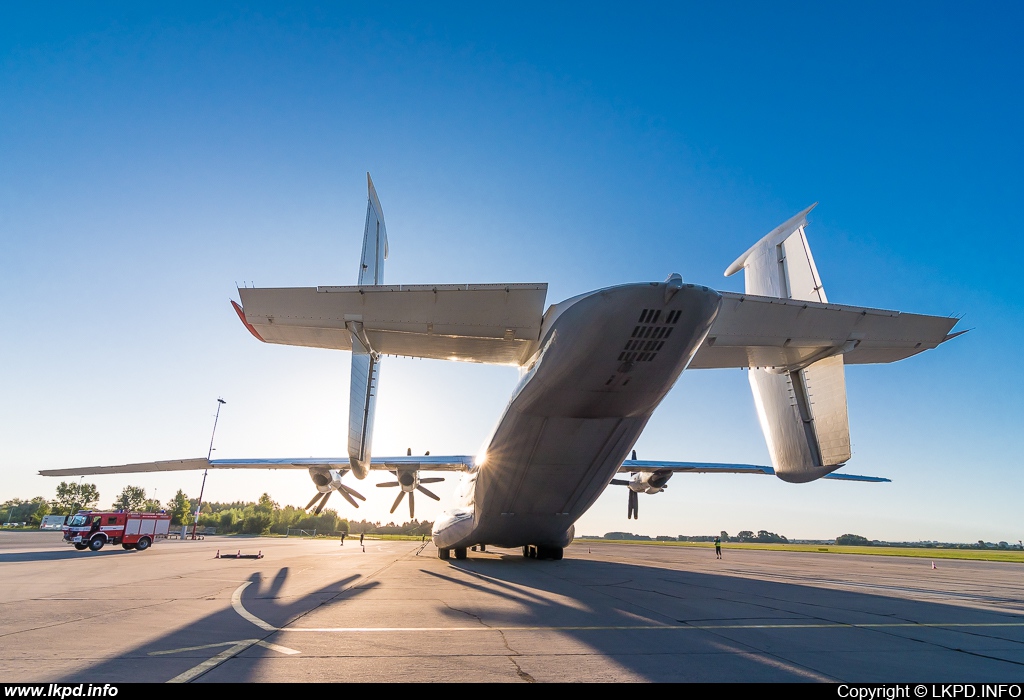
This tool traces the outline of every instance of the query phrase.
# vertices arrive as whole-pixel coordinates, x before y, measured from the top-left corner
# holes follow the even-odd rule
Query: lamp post
[[[195,513],[191,539],[196,540],[196,530],[203,496],[208,469],[204,469],[203,479],[200,493]],[[227,403],[221,398],[217,398],[218,404],[215,416],[215,420],[207,457],[208,463],[212,452],[215,434],[221,406]]]

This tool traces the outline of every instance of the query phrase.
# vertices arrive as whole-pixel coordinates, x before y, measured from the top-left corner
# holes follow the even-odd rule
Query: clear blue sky
[[[577,526],[583,534],[628,529],[653,535],[767,529],[794,537],[832,537],[847,532],[888,539],[1016,540],[1023,537],[1021,303],[1024,59],[1019,38],[1024,10],[1016,3],[929,3],[843,5],[815,3],[517,4],[502,10],[451,4],[298,5],[62,4],[0,7],[0,438],[1,499],[51,494],[56,481],[34,476],[37,469],[205,455],[216,397],[225,397],[215,456],[334,456],[345,454],[348,355],[263,345],[246,333],[227,304],[237,284],[304,286],[354,283],[365,207],[365,171],[372,173],[385,210],[392,252],[385,275],[392,283],[548,281],[550,303],[605,285],[664,278],[671,272],[722,289],[740,289],[743,279],[721,277],[726,265],[768,230],[816,200],[808,233],[830,301],[962,316],[971,333],[933,352],[894,365],[850,368],[847,374],[854,456],[846,471],[891,476],[893,484],[790,484],[756,476],[677,476],[666,494],[641,498],[641,521],[625,521],[626,495],[613,487]],[[389,359],[383,369],[374,451],[474,454],[502,410],[516,379],[515,369]],[[769,463],[744,372],[686,372],[636,446],[642,458]],[[305,504],[313,490],[304,473],[213,474],[206,495],[219,500],[254,499],[265,490],[281,503]],[[199,475],[94,478],[106,502],[131,482],[166,500],[178,487],[195,496]],[[358,483],[372,503],[349,516],[388,520],[393,494]],[[433,519],[439,510],[422,497],[418,514]]]

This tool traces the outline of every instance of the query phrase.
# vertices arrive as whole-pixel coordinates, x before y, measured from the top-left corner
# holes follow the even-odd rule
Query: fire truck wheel
[[[88,545],[90,550],[95,552],[103,548],[106,540],[102,537],[98,536],[89,541]]]
[[[144,537],[139,540],[135,546],[137,550],[141,551],[146,549],[150,546],[151,542],[149,538]]]
[[[77,543],[74,544],[75,549],[80,551],[85,550],[88,546],[87,544]]]
[[[122,548],[126,550],[130,550],[135,549],[135,545],[126,543],[122,543]]]

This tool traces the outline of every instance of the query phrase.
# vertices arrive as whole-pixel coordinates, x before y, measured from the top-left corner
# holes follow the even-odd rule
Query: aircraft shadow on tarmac
[[[500,629],[511,659],[522,656],[516,667],[531,657],[575,655],[546,664],[578,664],[582,654],[621,670],[621,677],[659,681],[855,681],[864,682],[931,681],[1016,682],[1024,671],[1024,615],[887,595],[643,565],[567,558],[559,562],[544,562],[503,555],[453,562],[443,568],[427,565],[418,568],[424,586],[451,585],[457,593],[444,596],[458,603],[433,603],[451,627],[480,625]],[[258,680],[261,659],[282,654],[272,645],[294,643],[241,617],[232,607],[227,606],[187,627],[175,630],[130,652],[69,675],[63,682],[165,681],[193,669],[218,653],[227,654],[239,640],[249,640],[243,663],[229,659],[195,675],[192,680],[242,682]],[[254,573],[242,596],[245,608],[274,627],[282,627],[315,608],[351,601],[379,584],[352,574],[300,597],[278,597],[290,571],[283,567],[271,580]],[[384,663],[407,664],[399,647],[426,644],[426,637],[404,638]],[[324,669],[347,665],[347,658],[323,658]],[[385,620],[380,625],[403,626],[403,619]],[[350,674],[347,681],[381,680]],[[535,634],[546,635],[542,644],[528,639]],[[271,643],[270,647],[251,645],[257,638]],[[474,676],[453,677],[453,681],[474,681]],[[415,663],[424,663],[421,645]]]
[[[78,551],[70,548],[65,550],[53,551],[33,551],[0,553],[0,564],[19,562],[49,561],[80,558],[85,557],[112,556],[129,556],[136,553],[118,547],[116,548],[106,548],[98,552]]]

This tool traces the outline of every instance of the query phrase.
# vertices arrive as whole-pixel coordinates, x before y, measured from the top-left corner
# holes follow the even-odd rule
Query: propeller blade
[[[414,519],[414,492],[409,492],[408,496],[409,498],[410,519]]]
[[[344,492],[361,500],[366,502],[366,498],[354,489],[343,484],[341,484],[340,487]]]
[[[340,495],[348,501],[353,507],[358,508],[359,504],[355,502],[355,501],[348,492],[348,490],[343,487],[339,491]]]
[[[332,492],[333,491],[329,491],[324,494],[323,498],[318,506],[314,509],[314,515],[319,515],[323,509],[327,502]]]
[[[384,482],[376,484],[377,487],[395,487],[400,486],[400,483],[396,481],[392,482]]]
[[[400,503],[405,495],[405,491],[400,491],[390,511],[392,513],[394,513]]]
[[[436,495],[432,492],[421,485],[417,485],[417,490],[423,493],[434,500],[439,502],[440,497]]]
[[[434,483],[443,482],[445,479],[441,477],[432,477],[428,478],[423,478],[419,479],[419,483]]]
[[[628,486],[630,482],[626,480],[616,479],[612,479],[610,483],[610,484],[615,485]]]
[[[318,501],[323,498],[323,494],[318,491],[313,498],[307,505],[303,510],[308,510]]]

